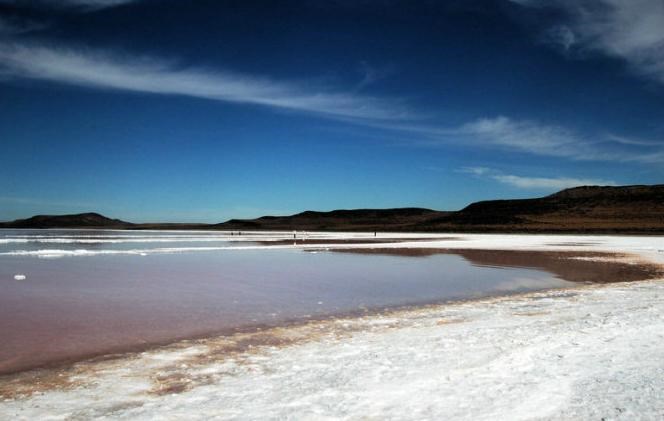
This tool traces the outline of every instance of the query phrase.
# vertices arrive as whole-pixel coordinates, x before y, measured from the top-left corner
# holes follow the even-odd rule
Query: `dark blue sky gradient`
[[[0,221],[37,214],[94,211],[133,221],[221,221],[229,218],[293,213],[308,209],[417,206],[454,210],[476,200],[540,196],[559,189],[541,180],[595,180],[619,184],[662,183],[664,162],[640,156],[642,151],[655,155],[664,148],[664,85],[636,73],[624,60],[594,51],[567,52],[541,38],[548,24],[558,18],[554,11],[531,10],[507,1],[409,2],[331,2],[169,1],[147,0],[96,10],[0,5],[0,16],[17,21],[45,22],[43,29],[2,34],[0,45],[39,45],[118,57],[170,61],[174,69],[204,69],[292,84],[306,89],[375,98],[407,108],[413,115],[405,122],[350,120],[269,106],[89,86],[37,77],[23,77],[14,70],[0,68]],[[536,152],[474,139],[460,130],[465,124],[502,117],[514,122],[527,122],[540,128],[555,127],[592,145],[593,151],[625,153],[599,159]],[[390,127],[388,123],[446,130],[445,140],[433,140],[416,130]],[[618,145],[605,140],[612,136],[630,140]]]

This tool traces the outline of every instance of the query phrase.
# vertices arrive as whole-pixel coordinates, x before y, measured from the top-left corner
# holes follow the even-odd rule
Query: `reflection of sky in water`
[[[477,297],[491,294],[562,286],[567,284],[544,272],[528,269],[501,269],[473,266],[459,256],[441,254],[418,258],[395,256],[342,253],[309,253],[298,250],[227,250],[223,251],[172,254],[126,255],[107,255],[45,259],[23,256],[0,256],[0,330],[4,335],[0,347],[0,367],[46,361],[59,358],[125,348],[144,343],[159,342],[223,331],[237,327],[350,312],[365,308],[376,308]],[[13,280],[18,273],[28,276],[24,281]]]
[[[236,232],[202,231],[123,231],[101,230],[0,230],[0,254],[15,251],[35,251],[47,249],[70,250],[77,250],[84,249],[92,251],[167,248],[215,247],[236,246],[266,239],[267,233],[255,233],[238,236]]]

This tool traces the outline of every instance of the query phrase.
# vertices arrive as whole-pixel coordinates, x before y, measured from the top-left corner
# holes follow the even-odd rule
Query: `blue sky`
[[[215,221],[272,214],[289,214],[308,209],[371,208],[414,206],[453,210],[477,200],[542,196],[573,185],[656,184],[664,181],[664,2],[659,0],[349,1],[47,0],[0,0],[0,221],[33,215],[94,211],[133,221]]]

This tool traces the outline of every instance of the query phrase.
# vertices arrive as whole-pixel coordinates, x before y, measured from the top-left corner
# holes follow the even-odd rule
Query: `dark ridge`
[[[566,189],[546,197],[560,199],[581,199],[586,198],[595,199],[599,198],[610,199],[622,198],[635,199],[639,198],[646,199],[658,198],[664,201],[664,185],[633,185],[631,186],[622,186],[618,187],[612,186],[584,186]]]
[[[455,229],[460,230],[497,231],[552,232],[632,232],[637,233],[664,232],[664,184],[651,186],[626,186],[620,187],[586,186],[567,189],[545,197],[533,199],[499,200],[476,202],[459,211],[446,216],[429,221],[428,228],[436,230]]]
[[[159,229],[262,230],[384,231],[449,232],[604,233],[664,234],[664,185],[636,185],[619,187],[607,186],[586,186],[567,189],[545,197],[529,199],[484,201],[473,203],[458,212],[447,212],[421,208],[370,209],[336,210],[327,212],[307,211],[288,216],[265,216],[254,219],[232,219],[221,224],[130,223],[116,219],[111,219],[95,213],[55,216],[42,215],[6,223],[0,223],[0,228],[95,228]]]
[[[288,216],[266,216],[251,220],[243,220],[235,219],[216,225],[220,229],[248,229],[271,230],[319,230],[356,231],[360,230],[371,231],[402,230],[409,226],[436,217],[440,217],[448,214],[448,212],[419,208],[396,208],[394,209],[371,209],[337,210],[326,212],[308,211]]]
[[[129,228],[134,224],[117,219],[112,219],[96,213],[91,212],[89,213],[84,213],[68,215],[37,215],[30,218],[17,220],[10,222],[0,223],[0,228],[33,228],[37,229],[42,228],[95,228],[99,227],[108,228]]]

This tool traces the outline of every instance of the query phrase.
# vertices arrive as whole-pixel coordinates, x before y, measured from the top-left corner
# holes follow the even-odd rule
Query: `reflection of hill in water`
[[[611,253],[581,252],[532,251],[494,250],[452,249],[412,248],[377,248],[373,249],[330,249],[335,252],[370,254],[376,254],[411,257],[424,257],[439,254],[452,254],[461,256],[473,265],[498,268],[524,268],[544,270],[563,280],[580,283],[603,283],[636,281],[656,278],[664,275],[664,270],[657,265],[646,263],[633,263],[619,260],[625,255]]]

